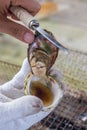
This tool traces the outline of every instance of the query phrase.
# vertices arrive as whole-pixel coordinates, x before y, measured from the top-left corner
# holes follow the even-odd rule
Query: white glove
[[[12,80],[0,86],[0,130],[25,130],[29,128],[36,123],[48,115],[52,110],[50,110],[46,112],[41,111],[43,107],[43,105],[42,101],[38,98],[34,96],[29,96],[31,95],[26,96],[24,95],[24,91],[23,89],[24,85],[24,81],[27,75],[31,71],[30,68],[29,64],[27,59],[25,59],[21,68],[19,72],[14,76]],[[51,70],[54,75],[53,70]],[[57,71],[56,72],[57,74]],[[59,81],[59,78],[58,79]]]

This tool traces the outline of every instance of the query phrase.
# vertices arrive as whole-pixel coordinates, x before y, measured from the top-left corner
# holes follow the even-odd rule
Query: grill
[[[54,66],[56,66],[60,69],[63,75],[63,80],[67,86],[64,96],[61,101],[51,114],[47,117],[35,125],[30,128],[29,130],[87,130],[87,54],[86,54],[79,52],[70,50],[69,54],[67,55],[62,54],[62,52],[59,53],[58,59]],[[17,73],[20,68],[21,67],[10,63],[0,61],[0,84],[1,84],[9,80]]]

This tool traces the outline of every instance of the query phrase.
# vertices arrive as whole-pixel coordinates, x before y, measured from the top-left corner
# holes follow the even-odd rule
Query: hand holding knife
[[[33,16],[32,16],[24,9],[23,8],[14,6],[15,7],[11,7],[10,9],[12,13],[16,16],[18,16],[16,17],[20,19],[20,22],[21,20],[24,24],[24,25],[33,30],[37,31],[41,34],[53,44],[58,48],[62,50],[67,53],[68,53],[68,49],[66,48],[62,45],[49,34],[42,29],[39,25],[39,22],[36,20],[35,20]]]

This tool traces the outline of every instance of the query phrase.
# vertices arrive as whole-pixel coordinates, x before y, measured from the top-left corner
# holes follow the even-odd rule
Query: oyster
[[[37,66],[40,70],[40,65],[42,69],[43,67],[43,71],[39,73],[39,76],[42,72],[45,73],[45,70],[47,74],[49,70],[55,62],[56,59],[58,55],[58,48],[51,43],[50,41],[43,37],[40,33],[36,32],[35,34],[35,38],[34,42],[30,45],[29,44],[28,53],[28,59],[31,66],[32,67],[30,68],[35,67]],[[46,29],[45,31],[54,37],[52,33],[47,31]]]
[[[53,77],[49,75],[49,71],[51,67],[52,67],[55,62],[56,59],[58,55],[58,48],[55,46],[49,41],[40,34],[37,31],[35,34],[35,38],[34,42],[30,45],[29,44],[28,51],[28,60],[30,64],[31,69],[31,73],[29,73],[25,80],[24,89],[25,89],[25,93],[28,94],[36,96],[40,98],[43,102],[45,107],[44,110],[46,109],[47,110],[54,108],[58,103],[61,98],[62,98],[63,94],[62,90],[60,86]],[[47,31],[47,33],[49,33],[54,37],[52,33]]]

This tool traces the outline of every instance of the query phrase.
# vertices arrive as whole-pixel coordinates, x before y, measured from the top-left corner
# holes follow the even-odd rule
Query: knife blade
[[[29,27],[30,28],[38,32],[42,35],[47,39],[58,48],[62,50],[66,53],[68,53],[68,49],[66,48],[62,45],[49,34],[45,31],[39,26],[39,22],[36,20],[32,20],[31,22],[30,20]]]

